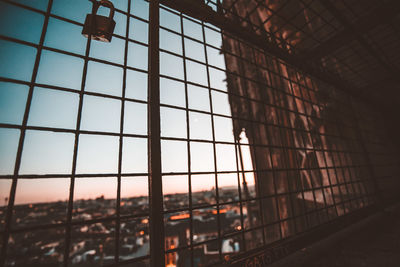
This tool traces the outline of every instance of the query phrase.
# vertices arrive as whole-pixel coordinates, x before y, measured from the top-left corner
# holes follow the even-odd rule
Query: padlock
[[[114,14],[114,8],[113,4],[109,1],[105,0],[102,0],[98,2],[97,1],[92,5],[94,5],[92,14],[88,14],[86,17],[82,32],[82,33],[87,39],[91,34],[91,39],[106,42],[111,42],[113,32],[115,27],[115,21],[113,20]],[[97,15],[97,11],[100,6],[108,7],[110,10],[109,17]]]

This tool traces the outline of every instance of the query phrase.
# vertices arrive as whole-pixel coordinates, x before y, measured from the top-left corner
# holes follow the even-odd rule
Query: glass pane
[[[18,146],[20,135],[20,130],[16,129],[8,129],[0,128],[0,174],[14,174],[14,166],[17,153]]]
[[[14,1],[22,4],[28,6],[36,8],[43,11],[46,11],[48,4],[48,0],[40,0],[36,1],[26,0],[14,0]]]
[[[212,91],[212,104],[213,112],[219,114],[230,116],[231,116],[231,109],[228,98],[228,94],[223,93],[215,91]]]
[[[255,176],[254,173],[250,172],[240,173],[240,181],[242,188],[242,199],[248,199],[255,198],[256,196],[255,180]]]
[[[185,49],[185,56],[199,61],[205,62],[204,44],[194,41],[191,40],[187,38],[184,39]]]
[[[171,108],[161,107],[160,113],[161,117],[161,136],[166,137],[176,137],[185,138],[187,137],[186,118],[186,112],[183,110],[173,109]]]
[[[206,42],[206,43],[214,46],[218,48],[220,48],[222,45],[222,40],[221,33],[218,32],[207,27],[204,27]]]
[[[189,108],[191,109],[195,109],[209,112],[210,110],[209,92],[207,88],[191,85],[189,83],[188,88],[188,100]]]
[[[183,29],[184,35],[196,39],[200,41],[203,41],[203,35],[202,26],[198,23],[194,22],[191,20],[184,18],[183,21]]]
[[[70,52],[79,54],[84,56],[86,49],[87,39],[82,37],[82,27],[77,25],[54,18],[50,17],[48,26],[45,38],[44,45],[54,48],[64,50]]]
[[[73,220],[88,220],[102,218],[114,215],[116,212],[117,183],[117,177],[98,177],[82,178],[80,177],[75,179],[74,194],[74,201]]]
[[[147,73],[129,70],[127,70],[126,86],[126,90],[125,97],[130,98],[146,101],[147,101],[147,82],[148,76],[147,78]]]
[[[4,2],[0,2],[0,7],[1,13],[0,20],[0,24],[3,25],[0,29],[0,34],[10,37],[26,41],[35,43],[39,43],[40,38],[42,30],[44,20],[44,16],[42,14],[35,12],[9,4]],[[29,25],[29,30],[26,30],[26,25]]]
[[[222,69],[225,69],[225,61],[224,54],[219,50],[209,47],[207,47],[207,56],[208,64],[218,67]],[[215,76],[215,74],[213,74],[213,79]],[[222,75],[221,73],[220,75]]]
[[[10,193],[12,182],[12,180],[10,179],[0,179],[0,231],[3,231],[4,229],[5,224],[5,220],[7,209],[8,201]]]
[[[117,11],[116,11],[114,15],[114,20],[116,23],[114,31],[114,34],[123,36],[124,38],[126,35],[126,30],[127,20],[127,16]],[[114,2],[115,9],[116,7],[117,9],[117,5],[125,5],[125,9],[126,9],[128,0],[121,0]],[[106,8],[102,9],[99,9],[98,15],[99,14],[103,13],[105,15],[103,16],[108,16],[109,12],[110,11]]]
[[[133,42],[129,42],[128,49],[128,65],[132,67],[144,70],[148,70],[148,48],[145,46],[134,43]]]
[[[230,204],[228,205],[224,205],[220,206],[219,215],[220,213],[220,219],[222,234],[225,235],[235,233],[239,228],[240,230],[242,226],[240,221],[241,217],[241,212],[240,205],[238,204]],[[226,252],[227,251],[233,251],[235,246],[231,246],[234,244],[230,244],[225,241],[222,245]]]
[[[91,42],[90,55],[92,57],[101,59],[107,61],[117,63],[122,65],[124,62],[125,40],[121,39],[117,37],[113,37],[111,42],[107,43],[108,42]],[[147,52],[146,55],[147,57]]]
[[[60,223],[65,222],[67,213],[67,206],[69,195],[70,178],[47,178],[45,179],[18,179],[17,188],[16,190],[13,223],[14,227],[20,228],[38,225]]]
[[[117,173],[118,163],[118,150],[119,144],[118,137],[110,136],[93,135],[81,134],[79,138],[79,142],[77,164],[77,173]]]
[[[95,92],[110,95],[121,96],[122,90],[123,73],[123,69],[111,65],[98,63],[97,62],[89,61],[88,66],[86,82],[86,86],[85,90],[91,92]]]
[[[180,17],[175,14],[164,9],[160,8],[160,25],[167,28],[175,31],[179,33],[181,32],[181,28]]]
[[[178,82],[170,79],[162,78],[160,80],[160,99],[161,103],[166,104],[182,107],[185,107],[186,100],[185,99],[185,88],[184,83]]]
[[[125,222],[121,225],[120,242],[120,260],[127,260],[149,255],[150,251],[149,236],[149,217],[139,217]],[[140,261],[126,266],[149,266]]]
[[[134,134],[138,134],[147,135],[147,104],[138,103],[129,101],[125,101],[124,122],[124,133]]]
[[[218,174],[218,179],[219,197],[220,203],[226,202],[239,201],[238,173],[227,173],[225,174]]]
[[[25,110],[26,102],[28,94],[28,90],[29,90],[28,86],[17,84],[4,82],[0,82],[0,122],[3,123],[18,124],[22,124],[22,122]]]
[[[212,132],[211,115],[204,114],[196,112],[189,112],[190,137],[190,139],[212,140]]]
[[[179,141],[170,141],[162,140],[161,143],[162,170],[163,173],[174,172],[187,172],[188,168],[187,153],[187,142]]]
[[[179,248],[190,244],[190,230],[189,225],[190,215],[188,211],[179,212],[169,213],[164,215],[164,225],[166,234],[165,241],[165,249],[168,250]],[[171,263],[173,266],[184,266],[180,264],[174,265],[174,263],[177,263],[178,254],[179,254],[179,263],[180,263],[184,260],[188,260],[188,265],[184,265],[186,266],[190,266],[190,251],[182,251],[180,249],[178,253],[175,252],[169,253],[166,256],[166,266],[171,266]]]
[[[181,36],[162,29],[160,29],[160,49],[168,50],[168,51],[182,55],[182,40]]]
[[[184,77],[183,62],[182,58],[171,55],[166,53],[160,52],[160,74],[179,79],[183,80]],[[171,66],[175,66],[172,69]]]
[[[192,175],[192,199],[193,205],[215,204],[216,200],[216,194],[215,187],[216,189],[215,180],[215,175],[213,174],[200,174],[198,175]]]
[[[111,221],[107,221],[105,222],[100,222],[92,224],[80,225],[73,226],[71,230],[71,238],[70,261],[68,266],[76,266],[89,265],[93,266],[112,265],[114,264],[115,246],[115,222]],[[85,257],[82,256],[82,250],[85,253]]]
[[[11,234],[10,239],[14,241],[9,243],[7,252],[8,252],[5,266],[57,266],[62,265],[63,258],[63,254],[65,250],[64,244],[65,240],[65,227],[58,227],[56,228],[51,228],[43,230],[15,233]],[[39,244],[41,245],[34,245]]]
[[[217,218],[217,210],[213,208],[194,210],[192,213],[202,219],[194,220],[193,227],[193,239],[194,243],[197,243],[209,240],[216,239],[218,235]],[[212,248],[208,247],[208,250],[216,251],[218,247],[213,246]],[[202,221],[207,221],[203,224]],[[208,231],[204,231],[205,228]],[[204,256],[203,261],[205,257]]]
[[[181,208],[187,208],[189,204],[188,200],[189,196],[188,197],[189,183],[188,176],[186,175],[177,176],[173,176],[167,175],[169,176],[163,176],[162,181],[163,186],[164,204],[164,209],[167,210]]]
[[[135,19],[131,17],[130,20],[130,25],[129,29],[130,33],[129,37],[134,40],[137,41],[147,44],[148,42],[148,23]]]
[[[3,62],[0,66],[0,76],[8,78],[16,79],[26,81],[30,81],[36,56],[36,48],[31,47],[3,40],[0,40],[0,62]]]
[[[119,9],[126,12],[128,7],[128,1],[130,0],[118,0],[120,1],[116,1],[112,4],[114,4],[115,9]]]
[[[216,141],[234,142],[234,138],[233,127],[232,119],[218,116],[214,116],[214,121],[215,137]]]
[[[146,173],[148,169],[147,156],[147,139],[141,138],[133,138],[125,137],[123,140],[123,144],[122,167],[122,173]]]
[[[74,134],[66,133],[60,133],[44,131],[27,130],[24,143],[24,147],[22,155],[20,171],[21,174],[43,174],[70,173],[72,166],[72,160],[74,144]]]
[[[212,172],[215,170],[214,167],[214,163],[213,144],[211,143],[194,142],[190,142],[190,146],[191,166],[191,171],[194,172]]]
[[[113,132],[120,132],[120,121],[121,101],[112,99],[100,97],[86,95],[83,100],[82,116],[81,123],[81,129],[83,130]]]
[[[227,90],[227,86],[226,79],[227,79],[226,74],[224,71],[221,71],[211,67],[209,67],[209,73],[210,83],[210,87],[221,90],[225,91],[229,91]]]
[[[87,14],[91,13],[92,9],[92,5],[90,1],[72,0],[71,0],[67,2],[63,0],[54,0],[53,3],[51,11],[54,14],[79,22],[83,24],[85,20]]]
[[[149,4],[147,1],[143,0],[131,0],[131,14],[132,14],[143,19],[148,20],[149,10]]]
[[[73,129],[76,127],[76,123],[79,101],[79,95],[74,93],[60,91],[36,87],[34,90],[31,107],[29,115],[28,125]]]
[[[190,60],[186,60],[186,70],[187,80],[201,85],[207,86],[208,84],[207,79],[207,75],[206,66],[202,64],[200,64]]]
[[[235,171],[237,170],[236,161],[235,146],[233,145],[217,144],[216,147],[217,167],[217,171]]]
[[[83,66],[83,60],[79,58],[58,53],[52,52],[47,50],[43,50],[41,57],[38,71],[37,82],[40,83],[59,86],[74,89],[80,89],[81,85],[82,74]]]
[[[121,177],[121,196],[120,211],[122,215],[143,214],[149,212],[148,193],[148,176],[136,176],[134,177]]]

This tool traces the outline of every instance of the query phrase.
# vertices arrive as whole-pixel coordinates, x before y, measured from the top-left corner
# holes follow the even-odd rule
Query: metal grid
[[[161,13],[176,17],[181,31],[172,30],[161,23],[161,30],[170,32],[180,36],[170,48],[160,48],[161,55],[172,55],[180,59],[184,73],[180,78],[164,74],[162,67],[160,77],[183,82],[185,90],[185,101],[183,106],[162,103],[161,107],[185,111],[185,117],[180,124],[187,132],[170,136],[161,130],[162,147],[169,142],[182,143],[187,154],[187,172],[177,168],[163,173],[164,181],[170,176],[183,176],[182,181],[188,184],[186,195],[188,201],[179,206],[167,207],[164,213],[166,237],[166,264],[176,264],[180,266],[195,266],[199,263],[209,265],[233,261],[242,254],[286,238],[293,237],[315,227],[375,203],[373,176],[369,172],[370,165],[358,137],[353,111],[348,108],[350,98],[340,94],[337,90],[314,80],[273,57],[264,53],[251,45],[212,26],[180,14],[163,7]],[[192,185],[198,175],[212,175],[215,179],[210,190],[215,190],[214,197],[209,203],[198,206],[194,203],[195,190]],[[210,116],[212,138],[193,136],[191,114],[198,112]],[[196,241],[196,216],[207,213],[217,215],[207,230],[214,233],[214,237],[204,241]],[[209,171],[196,171],[192,166],[197,158],[193,150],[199,142],[212,145],[212,149],[202,156],[213,160]],[[190,107],[192,86],[204,88],[209,94],[210,110],[206,111]],[[219,33],[223,41],[223,50],[217,54],[225,55],[226,67],[220,67],[208,61],[218,53],[209,54],[211,49],[220,50],[218,46],[207,42],[207,33]],[[220,185],[223,175],[231,174],[239,193],[235,200],[227,200],[222,193],[225,188]],[[236,167],[228,170],[222,169],[218,149],[222,146],[235,146],[230,155],[235,157]],[[222,118],[231,120],[233,125],[233,137],[229,142],[218,139],[217,121]],[[228,227],[224,226],[225,212],[227,206],[236,211],[240,225]],[[203,67],[207,77],[200,81],[191,80],[189,66],[194,62],[199,64],[198,72]],[[218,70],[224,72],[227,79],[227,87],[213,84],[212,73]],[[218,111],[223,103],[213,98],[217,94],[223,94],[232,111],[224,114]],[[202,35],[195,37],[186,31],[184,21],[202,29]],[[250,151],[253,166],[244,168],[242,150]],[[238,244],[239,250],[228,251],[223,245],[228,241]],[[202,46],[193,54],[186,46],[190,41]],[[214,245],[215,256],[199,253]],[[324,125],[325,129],[313,128],[314,124]],[[243,145],[243,131],[249,141]],[[258,135],[263,131],[267,139],[261,139]],[[311,155],[306,163],[301,155]],[[309,174],[311,179],[307,185],[305,179]],[[182,52],[176,52],[177,46],[182,47]],[[254,192],[248,189],[253,182]],[[199,54],[204,55],[204,59],[198,59]],[[322,164],[315,162],[319,156]],[[341,114],[331,117],[336,111]],[[327,101],[322,101],[324,93]],[[229,157],[229,153],[225,153],[223,157]],[[173,157],[171,153],[164,158]]]
[[[14,133],[19,140],[16,149],[15,167],[8,174],[1,174],[2,181],[10,190],[7,208],[2,208],[2,235],[1,266],[21,265],[28,266],[51,264],[75,266],[73,258],[75,251],[82,241],[97,243],[89,245],[86,249],[95,249],[99,254],[107,255],[111,252],[112,257],[101,259],[102,264],[112,266],[117,263],[121,266],[132,264],[149,264],[149,252],[145,250],[139,256],[128,258],[120,253],[129,232],[121,226],[134,223],[144,231],[144,236],[148,235],[148,193],[143,194],[141,206],[136,205],[128,206],[123,204],[131,204],[125,196],[121,196],[122,185],[140,186],[147,183],[147,170],[137,170],[129,167],[132,156],[128,156],[127,148],[132,149],[132,143],[147,143],[147,130],[132,128],[132,118],[136,124],[138,119],[132,116],[132,106],[142,106],[146,111],[147,97],[133,94],[131,88],[135,87],[128,75],[144,76],[147,81],[147,63],[137,64],[129,59],[136,50],[147,50],[147,35],[144,39],[132,34],[130,27],[135,23],[148,24],[148,15],[135,13],[133,6],[141,4],[148,5],[145,1],[122,1],[117,5],[115,18],[121,26],[113,36],[113,43],[108,46],[86,40],[80,34],[85,15],[91,12],[90,1],[77,1],[71,6],[65,2],[49,0],[45,7],[42,2],[28,2],[2,1],[2,12],[9,11],[13,14],[23,14],[33,21],[42,20],[41,28],[36,31],[39,35],[32,37],[24,33],[24,28],[13,28],[8,32],[4,29],[1,36],[3,50],[1,54],[7,53],[6,48],[12,46],[30,50],[32,57],[17,63],[11,60],[6,61],[12,73],[3,70],[1,76],[2,87],[17,85],[25,86],[27,90],[26,102],[21,111],[24,117],[19,122],[1,123],[2,130]],[[21,175],[21,160],[34,141],[30,138],[35,134],[52,137],[60,135],[70,135],[73,141],[67,149],[71,151],[67,162],[73,163],[69,171],[59,170],[48,171],[46,163],[42,163],[43,170],[30,170],[26,167]],[[44,209],[38,204],[20,206],[13,203],[23,194],[30,194],[28,185],[33,182],[42,183],[44,187],[36,189],[50,194],[51,188],[45,188],[47,180],[64,180],[59,178],[69,179],[67,202],[59,207],[45,207],[52,210],[41,210],[48,212],[56,210],[58,218],[51,220],[44,219],[33,222],[22,216],[26,209]],[[37,94],[46,87],[46,94],[64,94],[77,99],[76,106],[71,105],[68,111],[77,114],[76,124],[66,128],[51,122],[36,123],[31,120],[37,104]],[[86,218],[79,210],[85,208],[83,200],[73,198],[82,182],[94,187],[99,181],[115,187],[114,199],[109,200],[99,199],[100,203],[104,202],[106,213]],[[114,129],[108,129],[88,124],[88,119],[99,120],[97,116],[90,118],[90,100],[101,99],[107,108],[109,103],[118,103],[119,108],[109,111],[118,113]],[[90,89],[95,65],[104,73],[104,69],[118,71],[121,75],[120,87],[115,88],[118,93]],[[97,167],[83,166],[81,160],[86,155],[78,155],[86,149],[87,157],[95,158],[94,154],[102,146],[106,146],[111,142],[114,157],[112,169],[102,172],[102,163],[97,162]],[[46,71],[62,66],[68,60],[80,61],[77,68],[82,70],[80,75],[72,76],[73,69],[61,69],[55,78],[46,78]],[[55,247],[58,257],[46,257],[42,241],[60,243]],[[59,146],[64,140],[55,138],[50,141],[52,146],[61,148],[50,152],[52,157],[58,157],[64,147]],[[24,66],[32,64],[32,71],[21,78],[12,72],[19,73],[25,70]],[[77,87],[59,85],[58,79],[72,81]],[[45,146],[46,142],[42,139],[33,152],[42,156],[39,144]],[[107,231],[102,233],[91,229],[103,224]],[[68,37],[79,43],[72,46],[68,42]],[[96,106],[94,112],[101,116],[101,107]],[[57,55],[56,59],[49,63],[50,55]],[[46,112],[57,112],[56,106]],[[42,249],[34,249],[35,243],[40,245]],[[142,154],[147,157],[145,144]],[[111,119],[104,118],[104,126]],[[8,21],[7,25],[12,25],[13,21]],[[146,86],[141,90],[146,92]]]
[[[376,98],[380,96],[374,94],[374,87],[369,84],[381,83],[386,85],[388,92],[393,85],[392,80],[396,80],[398,69],[397,56],[389,57],[386,55],[395,49],[385,50],[381,48],[385,45],[398,45],[398,40],[382,38],[373,30],[381,26],[386,30],[396,31],[399,9],[399,3],[388,1],[366,1],[361,4],[354,1],[331,1],[327,0],[321,1],[250,1],[244,9],[242,0],[236,1],[226,1],[219,5],[221,14],[238,22],[260,36],[264,36],[266,40],[299,57],[301,61],[316,64],[328,69],[330,73],[334,73],[361,91],[367,91]],[[381,98],[380,102],[385,103],[385,99]],[[393,31],[391,36],[398,36]]]
[[[117,8],[117,13],[126,20],[126,27],[122,34],[114,34],[113,43],[122,43],[123,58],[120,63],[90,53],[96,44],[87,40],[82,54],[45,44],[50,20],[57,19],[73,25],[82,26],[81,22],[53,13],[55,0],[49,0],[46,11],[10,1],[1,1],[8,5],[39,14],[44,19],[39,41],[33,42],[1,33],[1,41],[36,48],[32,74],[27,80],[1,74],[2,83],[26,85],[28,93],[21,123],[0,123],[1,129],[19,131],[15,166],[11,174],[1,174],[2,181],[9,181],[10,195],[7,208],[2,211],[2,245],[1,264],[9,264],[19,256],[13,247],[37,233],[43,236],[50,232],[62,241],[61,261],[64,266],[75,265],[70,255],[80,238],[86,237],[104,245],[101,250],[110,252],[112,259],[102,259],[104,265],[148,265],[151,259],[153,265],[203,266],[235,262],[255,251],[269,247],[313,231],[322,226],[330,227],[348,215],[356,216],[358,211],[379,203],[375,176],[386,167],[378,157],[381,152],[369,148],[375,143],[369,139],[364,145],[365,135],[376,130],[365,128],[370,124],[362,120],[368,116],[356,113],[362,109],[346,94],[305,74],[299,70],[218,28],[163,6],[158,10],[158,1],[152,2],[150,43],[131,35],[130,26],[133,20],[148,24],[148,19],[132,12],[134,4],[141,1],[127,1],[125,8]],[[18,205],[14,204],[22,180],[70,178],[67,213],[57,221],[22,226],[13,220],[17,215]],[[33,131],[71,134],[73,138],[72,169],[68,174],[54,174],[20,173],[25,140]],[[33,100],[38,87],[79,96],[76,125],[68,128],[30,124]],[[100,178],[114,179],[116,186],[116,199],[110,202],[114,207],[114,214],[85,220],[75,218],[79,203],[74,198],[77,183],[86,178],[95,181]],[[117,167],[115,172],[77,172],[79,150],[83,136],[90,136],[91,141],[96,136],[114,137],[117,141]],[[77,89],[38,82],[38,73],[47,51],[82,59],[83,72]],[[147,105],[147,98],[128,96],[128,74],[131,70],[149,76],[149,133],[126,133],[127,102]],[[90,96],[120,101],[119,126],[117,131],[83,129],[82,124],[85,102]],[[122,71],[121,95],[86,90],[91,61],[116,67]],[[122,224],[140,224],[151,240],[150,252],[131,259],[121,256],[125,235]],[[149,141],[149,171],[124,171],[124,157],[130,138]],[[120,193],[124,189],[123,180],[130,179],[135,185],[139,184],[139,177],[149,177],[150,200],[144,195],[142,207],[130,207]],[[148,46],[152,47],[149,56],[149,68],[131,65],[131,48]],[[104,239],[79,233],[78,229],[101,222],[109,229],[116,229]],[[389,165],[394,168],[382,178],[384,184],[391,185],[398,172],[395,161]],[[175,190],[167,184],[172,180],[185,184],[185,190]],[[209,1],[211,8],[218,11],[218,3]],[[167,97],[173,90],[179,93],[173,98]],[[158,28],[158,11],[160,11],[160,27]],[[208,188],[201,187],[209,179]],[[277,9],[284,9],[288,0]],[[281,256],[288,255],[285,247]],[[196,126],[197,121],[203,121],[203,125]]]

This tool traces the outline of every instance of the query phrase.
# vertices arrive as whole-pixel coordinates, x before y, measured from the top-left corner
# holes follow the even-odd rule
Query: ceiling
[[[229,5],[221,5],[223,13],[251,27],[254,32],[261,34],[267,32],[267,40],[286,51],[303,64],[315,66],[337,77],[360,96],[366,97],[386,108],[394,108],[400,105],[399,97],[400,63],[400,1],[396,0],[273,0],[250,1],[231,0]],[[246,4],[246,13],[243,12],[243,4]]]

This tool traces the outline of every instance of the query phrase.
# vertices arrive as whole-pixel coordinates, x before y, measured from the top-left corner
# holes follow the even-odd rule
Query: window
[[[159,71],[149,68],[149,2],[145,0],[114,0],[116,27],[111,43],[91,42],[80,35],[86,13],[90,12],[90,0],[21,1],[0,0],[0,10],[8,10],[0,20],[11,27],[0,31],[0,126],[0,233],[6,237],[0,246],[5,256],[5,266],[24,265],[53,265],[84,266],[88,265],[149,266],[151,257],[162,257],[166,266],[209,266],[243,258],[246,252],[266,249],[275,242],[285,243],[288,237],[295,237],[374,205],[377,201],[376,182],[370,168],[381,168],[384,178],[393,173],[383,168],[385,160],[383,156],[372,163],[369,155],[383,154],[379,149],[366,151],[366,144],[372,147],[378,132],[368,119],[371,112],[353,98],[334,87],[311,76],[228,31],[163,5],[159,7],[160,22]],[[164,236],[154,236],[151,231],[151,196],[148,143],[153,141],[160,142],[162,196],[154,197],[163,208],[161,216]],[[148,77],[153,70],[160,82],[160,103],[151,103],[160,107],[160,135],[149,135]],[[150,239],[164,245],[164,255],[150,255]],[[205,2],[216,12],[218,4],[213,0]],[[226,18],[232,10],[225,9]]]

